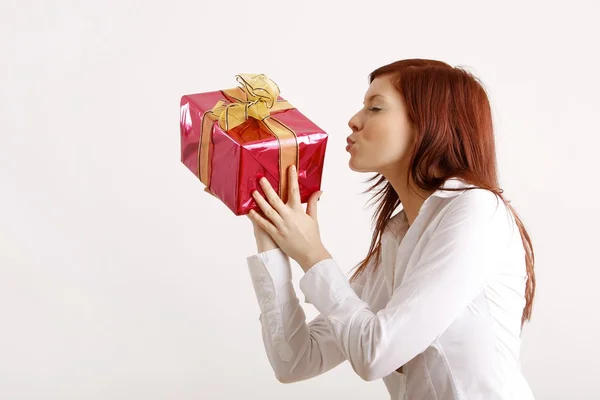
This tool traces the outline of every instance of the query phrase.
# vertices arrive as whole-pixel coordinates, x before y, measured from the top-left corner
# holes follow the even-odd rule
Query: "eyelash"
[[[381,111],[381,108],[377,107],[372,107],[368,109],[371,111],[376,112]]]

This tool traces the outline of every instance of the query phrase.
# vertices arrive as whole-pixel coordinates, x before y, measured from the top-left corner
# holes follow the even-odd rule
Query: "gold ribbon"
[[[209,188],[211,176],[210,169],[209,149],[211,142],[213,124],[218,121],[219,127],[226,132],[246,122],[250,117],[259,121],[277,138],[279,145],[279,157],[278,161],[279,175],[279,195],[283,201],[287,203],[288,191],[288,168],[293,165],[298,166],[299,151],[297,137],[293,130],[275,118],[271,114],[295,108],[286,101],[278,101],[279,87],[271,80],[263,74],[240,74],[235,76],[241,87],[223,90],[226,100],[221,100],[210,110],[204,113],[198,152],[199,178],[210,194]]]

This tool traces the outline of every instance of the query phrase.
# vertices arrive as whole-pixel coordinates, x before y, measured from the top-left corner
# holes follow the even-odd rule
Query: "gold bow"
[[[292,165],[298,166],[298,146],[297,137],[294,131],[275,118],[271,114],[295,108],[286,101],[278,101],[279,87],[271,80],[263,74],[241,74],[236,76],[236,80],[240,83],[241,87],[221,91],[228,100],[220,100],[212,109],[204,113],[201,135],[199,154],[199,177],[209,193],[210,173],[209,147],[211,143],[211,134],[214,121],[218,121],[219,127],[226,132],[244,123],[250,118],[258,120],[276,137],[279,143],[279,195],[283,201],[287,203],[288,189],[287,170]]]

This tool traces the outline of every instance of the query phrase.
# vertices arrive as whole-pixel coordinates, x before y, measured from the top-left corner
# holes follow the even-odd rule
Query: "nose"
[[[359,130],[359,122],[358,113],[357,113],[349,120],[348,125],[352,131],[353,132]]]

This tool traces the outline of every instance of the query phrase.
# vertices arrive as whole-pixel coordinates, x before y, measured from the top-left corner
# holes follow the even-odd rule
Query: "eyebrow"
[[[368,97],[366,101],[368,102],[369,101],[377,97],[381,97],[384,98],[384,96],[380,94],[373,94]]]

